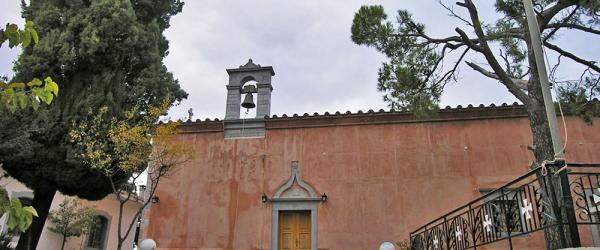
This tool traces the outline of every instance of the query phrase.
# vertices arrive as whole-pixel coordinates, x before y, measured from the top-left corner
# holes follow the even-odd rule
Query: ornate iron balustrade
[[[561,231],[565,230],[570,231],[570,239],[561,238],[561,242],[569,241],[576,246],[580,244],[578,225],[595,224],[600,224],[600,164],[581,164],[569,163],[562,171],[552,172],[544,175],[545,169],[539,168],[533,170],[503,186],[488,193],[481,197],[438,218],[410,233],[410,241],[412,249],[463,249],[474,248],[500,241],[508,240],[508,246],[512,249],[512,240],[517,237],[540,231],[552,227],[557,227]],[[563,192],[572,194],[559,201],[555,197],[558,190],[554,190],[559,182]],[[556,170],[558,167],[549,166],[548,169]],[[574,211],[569,214],[565,211]]]
[[[569,172],[570,188],[573,199],[577,223],[581,225],[590,224],[600,224],[600,171],[598,171],[600,164],[594,165],[597,169],[589,169],[593,166],[588,165],[580,167]]]

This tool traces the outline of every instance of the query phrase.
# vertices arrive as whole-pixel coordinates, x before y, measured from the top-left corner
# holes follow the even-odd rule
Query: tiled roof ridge
[[[344,117],[359,116],[383,114],[407,114],[411,113],[410,111],[390,109],[386,110],[382,109],[375,111],[372,109],[366,110],[368,111],[359,110],[355,112],[348,111],[344,112],[337,111],[334,113],[326,112],[322,113],[314,112],[312,115],[308,113],[300,114],[295,113],[290,115],[286,114],[279,115],[275,114],[263,117],[267,120],[293,118],[315,118],[338,117]],[[498,105],[492,103],[488,105],[480,104],[477,106],[470,104],[466,105],[468,106],[458,105],[454,107],[448,106],[439,109],[438,112],[450,112],[484,110],[491,110],[507,108],[517,108],[525,106],[517,102],[513,102],[512,104],[502,103]],[[207,118],[203,120],[199,119],[182,121],[181,119],[176,121],[182,123],[192,123],[215,122],[223,122],[218,118],[211,119]],[[594,98],[591,102],[599,102],[598,98]]]
[[[379,109],[377,112],[372,109],[366,110],[368,111],[359,110],[355,112],[347,111],[343,113],[336,111],[335,113],[325,112],[320,115],[317,111],[311,115],[309,113],[305,113],[301,115],[295,113],[291,115],[284,114],[280,116],[276,114],[264,118],[266,119],[289,118],[294,118],[309,117],[313,118],[322,117],[349,116],[365,115],[378,114],[389,114],[393,113],[398,114],[406,114],[411,113],[410,111],[390,109],[389,110]],[[446,106],[445,108],[441,108],[438,110],[442,112],[453,111],[475,109],[491,109],[501,107],[519,107],[524,105],[515,102],[510,105],[506,103],[501,103],[503,104],[497,106],[493,103],[487,106],[481,104],[476,107],[472,104],[468,104],[465,108],[461,105],[457,105],[456,107]]]

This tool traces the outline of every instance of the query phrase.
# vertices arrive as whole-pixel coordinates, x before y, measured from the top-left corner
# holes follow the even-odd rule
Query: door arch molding
[[[311,217],[311,250],[317,250],[318,234],[318,206],[322,199],[316,193],[314,188],[308,183],[302,180],[300,173],[300,166],[298,161],[292,161],[291,168],[291,174],[287,182],[286,182],[277,189],[273,198],[269,199],[272,205],[272,222],[271,245],[271,249],[278,249],[279,243],[279,213],[282,211],[310,211]]]

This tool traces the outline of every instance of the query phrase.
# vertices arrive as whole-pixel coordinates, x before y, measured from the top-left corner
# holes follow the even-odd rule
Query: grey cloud
[[[368,110],[387,108],[376,88],[377,70],[385,58],[373,49],[354,45],[350,39],[350,28],[353,16],[360,6],[366,4],[382,4],[393,21],[397,9],[409,9],[416,19],[426,24],[428,32],[439,37],[454,35],[454,28],[463,23],[447,15],[446,11],[435,1],[390,0],[380,1],[336,0],[327,1],[317,0],[287,1],[263,0],[250,1],[228,0],[188,0],[182,13],[172,18],[171,28],[164,33],[170,41],[170,53],[164,62],[178,79],[183,88],[190,93],[189,99],[172,109],[171,117],[175,119],[185,117],[189,108],[193,108],[197,118],[220,118],[224,117],[227,77],[225,69],[237,67],[252,57],[256,63],[274,66],[276,75],[273,79],[272,113],[280,114]],[[442,100],[442,105],[514,102],[515,98],[501,85],[474,72],[467,67],[461,67],[461,77],[458,83],[448,85]],[[600,44],[581,39],[568,45],[574,50],[588,54],[590,59],[599,59]],[[490,1],[482,1],[480,13],[484,21],[491,22],[496,15]],[[5,17],[17,19],[19,11],[18,0],[0,11],[3,23]],[[573,77],[581,69],[570,64],[565,64],[562,69],[565,77]],[[10,72],[11,66],[4,59],[0,66],[0,73]],[[0,58],[14,58],[14,54],[1,48]],[[482,58],[473,55],[469,60],[484,62]],[[451,5],[455,1],[444,1]]]

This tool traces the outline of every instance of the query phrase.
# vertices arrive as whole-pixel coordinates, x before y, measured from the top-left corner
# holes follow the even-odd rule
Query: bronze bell
[[[241,105],[243,108],[250,109],[255,108],[256,106],[253,100],[253,97],[251,93],[247,93],[244,98],[244,100]]]

